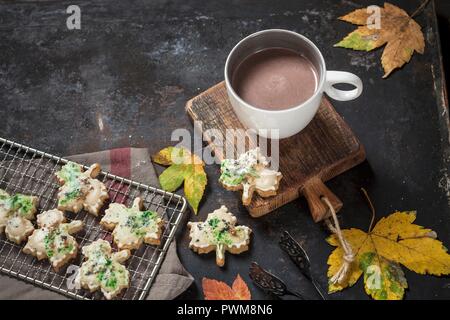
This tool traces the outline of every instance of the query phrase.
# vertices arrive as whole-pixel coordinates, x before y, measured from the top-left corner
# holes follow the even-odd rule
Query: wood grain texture
[[[339,210],[342,205],[338,199],[333,197],[331,192],[324,186],[319,185],[321,181],[326,181],[362,162],[365,158],[365,150],[346,123],[339,115],[328,100],[324,98],[317,114],[308,126],[300,133],[289,138],[279,140],[279,169],[283,175],[277,195],[267,198],[255,195],[251,203],[247,208],[251,216],[256,217],[264,215],[297,198],[302,194],[307,195],[309,203],[326,195],[330,196],[335,209]],[[221,82],[187,102],[186,110],[194,122],[197,130],[201,130],[203,137],[213,149],[218,160],[234,157],[244,150],[236,150],[232,139],[218,139],[217,136],[226,137],[227,129],[244,129],[234,134],[234,139],[246,139],[246,148],[254,148],[257,144],[257,138],[252,134],[248,134],[245,128],[237,118],[228,100],[225,84]],[[318,221],[324,218],[325,214],[313,213],[314,220]],[[268,148],[270,153],[270,142],[267,142]],[[201,121],[201,127],[196,121]]]

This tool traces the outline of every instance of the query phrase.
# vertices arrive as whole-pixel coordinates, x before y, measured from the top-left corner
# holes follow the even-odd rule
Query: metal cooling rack
[[[130,287],[120,295],[119,299],[144,300],[164,259],[165,255],[179,225],[186,207],[186,200],[181,196],[171,193],[114,175],[102,171],[97,178],[107,186],[110,197],[110,202],[118,202],[130,207],[135,197],[140,196],[144,201],[144,208],[158,212],[165,219],[165,227],[159,246],[142,245],[140,249],[133,252],[126,265],[130,273]],[[57,192],[59,187],[54,175],[68,160],[4,139],[0,137],[0,188],[11,194],[22,193],[39,197],[38,213],[55,208],[57,203]],[[76,259],[56,273],[47,260],[39,261],[32,256],[24,254],[22,250],[25,242],[20,245],[8,241],[3,233],[0,237],[0,271],[8,275],[13,276],[44,288],[49,289],[73,298],[82,299],[102,299],[103,295],[98,291],[90,294],[87,290],[75,288],[73,284],[77,267],[81,265],[82,259],[80,252]],[[81,247],[101,238],[111,242],[111,232],[104,230],[99,224],[100,218],[82,211],[77,214],[66,212],[67,220],[82,220],[85,224],[85,229],[74,236]]]

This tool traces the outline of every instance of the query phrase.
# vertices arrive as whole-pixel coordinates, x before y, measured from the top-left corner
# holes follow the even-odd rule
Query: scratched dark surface
[[[44,1],[0,2],[0,136],[60,155],[66,155],[127,146],[146,147],[153,153],[170,144],[173,129],[186,128],[192,132],[192,126],[183,108],[187,100],[223,79],[223,66],[228,53],[236,42],[246,35],[265,28],[284,28],[300,32],[314,41],[322,51],[329,69],[345,70],[358,74],[365,84],[364,94],[355,101],[334,104],[366,147],[367,162],[329,182],[328,186],[343,200],[342,227],[368,228],[370,213],[359,191],[360,187],[366,187],[376,207],[378,218],[397,210],[418,210],[417,222],[436,231],[445,245],[450,246],[450,198],[448,108],[445,101],[435,14],[431,4],[417,19],[425,34],[426,48],[424,56],[416,54],[407,66],[383,81],[380,63],[381,49],[366,54],[332,47],[354,27],[335,19],[356,8],[384,1],[300,1],[247,0],[229,1],[112,1],[76,1],[82,10],[81,30],[67,31],[65,8],[74,1]],[[221,269],[214,264],[214,255],[200,256],[188,250],[187,229],[183,227],[177,239],[181,260],[197,281],[181,298],[201,298],[201,277],[215,278],[231,283],[238,272],[249,284],[254,298],[265,299],[271,298],[251,284],[248,274],[249,262],[254,261],[277,274],[294,289],[311,298],[316,298],[308,283],[279,248],[277,243],[282,231],[287,230],[304,245],[310,256],[314,275],[322,287],[326,289],[326,260],[332,248],[325,242],[326,230],[313,223],[304,200],[297,200],[258,220],[249,217],[236,194],[222,189],[217,182],[219,166],[207,166],[209,183],[198,216],[188,213],[188,220],[203,220],[209,212],[223,204],[238,216],[239,222],[255,230],[250,250],[242,255],[227,255],[225,268]],[[450,281],[448,277],[421,276],[405,270],[410,289],[406,292],[406,299],[450,299]],[[366,299],[361,279],[354,287],[337,294],[329,295],[329,299]],[[411,13],[420,4],[418,0],[390,0]]]

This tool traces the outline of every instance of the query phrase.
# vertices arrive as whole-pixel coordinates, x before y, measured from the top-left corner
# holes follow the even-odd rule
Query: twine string
[[[321,199],[328,207],[332,217],[325,220],[327,226],[332,233],[337,236],[342,248],[344,252],[343,259],[343,263],[338,271],[330,280],[332,284],[342,284],[347,278],[351,270],[351,265],[355,259],[355,254],[354,254],[350,245],[345,238],[341,230],[336,213],[332,205],[327,197],[322,197]]]

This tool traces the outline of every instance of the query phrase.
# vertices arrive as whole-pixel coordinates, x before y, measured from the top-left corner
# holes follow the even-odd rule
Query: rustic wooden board
[[[255,194],[251,203],[247,208],[250,214],[254,217],[262,216],[297,198],[302,194],[306,195],[312,212],[315,200],[320,202],[320,197],[326,195],[335,203],[336,209],[340,209],[339,200],[332,195],[320,181],[326,181],[362,162],[365,158],[365,152],[363,147],[349,127],[326,98],[324,98],[317,114],[310,124],[299,134],[279,141],[279,169],[283,175],[277,195],[267,198],[263,198]],[[228,99],[224,82],[221,82],[187,102],[186,109],[192,120],[202,122],[201,130],[204,138],[213,149],[218,160],[222,160],[225,156],[223,150],[227,150],[226,141],[219,141],[213,137],[210,129],[218,129],[225,136],[225,129],[246,129],[238,119],[233,111]],[[256,140],[250,135],[238,137],[241,139],[247,138],[247,145],[250,149],[256,146]],[[314,220],[318,221],[325,218],[313,215]]]

